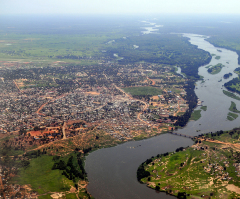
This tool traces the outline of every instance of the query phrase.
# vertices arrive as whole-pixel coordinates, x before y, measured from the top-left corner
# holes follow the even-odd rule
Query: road
[[[66,135],[65,130],[66,126],[66,122],[65,121],[63,127],[62,125],[63,138],[64,139],[66,139]]]
[[[144,106],[143,110],[139,113],[138,114],[137,116],[138,120],[139,120],[144,123],[148,125],[149,125],[149,123],[141,119],[140,117],[144,110],[145,111],[147,109],[148,105],[147,103],[141,100],[135,99],[130,95],[124,91],[120,88],[118,87],[114,84],[115,88],[122,92],[123,93],[128,97],[133,100],[138,101],[144,104]]]
[[[218,140],[211,140],[205,139],[207,140],[200,138],[198,138],[199,140],[204,141],[210,142],[214,143],[227,145],[238,149],[239,151],[240,149],[240,144],[235,144],[227,142],[223,142]]]
[[[22,92],[19,87],[17,83],[16,83],[14,79],[13,81],[20,93],[21,92]]]
[[[155,81],[151,79],[148,77],[146,78],[152,82],[152,85],[155,85]]]

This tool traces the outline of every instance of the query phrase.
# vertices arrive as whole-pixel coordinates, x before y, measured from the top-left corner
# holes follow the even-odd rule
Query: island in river
[[[139,182],[148,184],[147,186],[158,191],[163,191],[176,196],[179,198],[197,198],[201,197],[206,198],[240,198],[240,192],[240,141],[239,137],[240,133],[240,129],[236,129],[229,131],[219,131],[215,133],[209,133],[204,135],[200,135],[194,138],[195,144],[190,147],[185,148],[181,147],[174,152],[158,155],[147,160],[139,166],[137,173]]]

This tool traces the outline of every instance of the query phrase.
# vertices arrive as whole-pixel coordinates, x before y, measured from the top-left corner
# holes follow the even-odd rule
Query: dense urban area
[[[211,38],[203,37],[216,46],[234,50],[238,53],[239,34],[229,38],[226,31],[213,30],[207,27],[187,25],[169,25],[164,29],[162,25],[145,21],[120,19],[116,22],[104,18],[86,23],[85,19],[81,19],[77,22],[71,18],[65,27],[57,20],[50,17],[48,26],[42,26],[42,18],[37,24],[34,19],[30,25],[23,26],[14,20],[12,28],[7,23],[2,25],[0,31],[0,180],[0,199],[25,198],[53,199],[63,198],[84,199],[93,198],[88,191],[88,179],[84,164],[86,156],[95,150],[118,145],[128,141],[135,141],[166,133],[170,133],[179,136],[174,130],[185,127],[190,120],[198,120],[201,116],[200,112],[208,110],[198,98],[195,92],[196,81],[205,82],[204,78],[198,74],[199,67],[206,65],[213,59],[222,59],[219,55],[211,54],[191,44],[188,38],[171,32],[189,32],[198,33],[200,27],[204,35],[216,35]],[[161,154],[148,160],[139,166],[137,179],[158,192],[162,191],[183,198],[195,196],[205,198],[216,197],[239,197],[239,177],[240,173],[238,140],[240,130],[237,128],[228,132],[218,131],[196,137],[184,135],[196,142],[194,146],[186,148],[180,147],[176,152]],[[240,100],[233,92],[240,93],[240,76],[225,83],[223,93],[232,98]],[[235,120],[240,112],[235,102],[231,102],[227,119],[231,121]],[[206,67],[209,74],[215,75],[229,66],[220,64]],[[149,25],[160,28],[158,34],[149,34]],[[196,174],[200,170],[203,177],[199,174],[198,179],[193,179],[185,176]],[[227,73],[221,78],[228,79],[233,73]],[[225,186],[218,194],[217,191],[220,186]],[[238,67],[233,72],[240,75]],[[227,40],[231,45],[225,46]],[[227,182],[231,187],[225,188]],[[116,26],[117,23],[126,25]],[[208,184],[207,190],[204,188]]]
[[[104,136],[109,137],[109,145],[125,141],[140,139],[156,135],[163,132],[171,131],[176,128],[175,124],[189,108],[185,90],[187,79],[176,73],[177,67],[162,65],[142,63],[125,66],[117,63],[100,63],[96,66],[83,67],[59,61],[45,68],[38,68],[26,69],[31,63],[1,62],[1,80],[0,84],[2,93],[0,102],[1,112],[1,137],[7,137],[1,140],[1,145],[8,150],[13,150],[14,156],[6,156],[1,159],[2,164],[1,171],[1,189],[2,197],[10,197],[17,194],[25,198],[29,188],[12,184],[7,181],[17,174],[17,166],[10,166],[13,159],[25,168],[29,163],[28,152],[34,149],[37,155],[48,153],[52,155],[58,155],[67,149],[57,142],[68,139],[73,141],[70,151],[85,154],[93,148],[98,148],[105,145],[100,138]],[[8,155],[8,151],[3,151],[2,155]],[[92,139],[102,141],[96,142],[91,142]],[[51,149],[45,151],[46,146]]]

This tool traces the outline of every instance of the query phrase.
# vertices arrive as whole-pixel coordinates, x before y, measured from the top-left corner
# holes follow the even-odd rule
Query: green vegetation
[[[15,183],[22,185],[28,184],[34,191],[41,195],[41,198],[49,198],[49,195],[45,195],[46,193],[53,192],[64,192],[69,191],[72,186],[78,188],[78,182],[81,178],[81,180],[85,180],[86,176],[83,166],[83,162],[81,158],[81,153],[74,153],[63,156],[62,157],[58,156],[51,156],[45,155],[39,156],[34,158],[33,153],[29,151],[26,155],[31,158],[32,158],[25,167],[22,167],[19,172],[18,175],[11,180],[14,184]],[[72,195],[66,198],[76,198],[76,194],[70,194]],[[87,197],[88,195],[86,192],[85,194]]]
[[[209,68],[213,66],[211,65],[209,65],[204,68]]]
[[[238,177],[237,168],[233,165],[239,162],[240,157],[240,153],[227,145],[211,142],[213,140],[223,140],[226,142],[233,142],[239,139],[240,129],[234,130],[227,132],[219,131],[215,133],[210,133],[200,136],[195,142],[196,144],[191,147],[185,148],[181,147],[176,150],[176,153],[170,153],[160,154],[147,160],[139,166],[137,173],[138,179],[141,183],[146,183],[151,188],[157,190],[166,192],[179,198],[199,198],[204,196],[216,199],[223,197],[224,198],[238,198],[240,194],[233,192],[228,189],[228,184],[238,187],[240,186],[240,177]]]
[[[201,110],[194,110],[194,111],[191,115],[190,120],[195,120],[196,121],[201,118]]]
[[[236,128],[228,132],[219,131],[215,133],[209,133],[204,135],[204,137],[209,138],[214,140],[218,140],[223,142],[227,142],[235,144],[236,143],[240,143],[239,137],[240,135],[239,128]],[[213,145],[216,143],[212,143]]]
[[[209,73],[214,75],[215,74],[219,73],[224,66],[223,64],[219,63],[218,64],[213,66],[207,70],[208,72]]]
[[[240,100],[240,97],[239,97],[232,93],[228,91],[224,90],[223,89],[223,93],[229,97],[234,98],[232,99]]]
[[[238,67],[233,71],[237,74],[240,75],[240,67]]]
[[[232,73],[226,73],[228,74],[224,74],[223,78],[226,79],[227,79],[232,76]]]
[[[239,77],[235,77],[237,78],[234,78],[230,81],[224,84],[225,87],[229,90],[233,92],[235,92],[239,94],[240,94],[240,79]],[[240,68],[236,68],[234,72],[238,74],[239,76],[240,74]]]
[[[43,194],[49,192],[57,192],[66,191],[70,189],[71,188],[69,187],[74,185],[72,181],[67,179],[63,174],[62,176],[62,171],[60,170],[52,170],[54,163],[51,156],[40,156],[42,157],[35,158],[31,160],[29,166],[25,168],[20,169],[19,173],[19,177],[15,177],[12,181],[21,185],[30,184],[32,189],[38,193],[39,194]]]
[[[40,34],[30,34],[32,35],[24,34],[11,34],[5,35],[1,37],[3,41],[0,45],[0,58],[4,58],[4,60],[15,59],[20,59],[26,61],[33,61],[31,60],[39,61],[44,60],[48,62],[54,60],[58,59],[65,61],[72,60],[79,61],[88,59],[91,57],[99,58],[103,55],[100,49],[104,49],[106,47],[106,43],[110,40],[122,37],[122,33],[110,36],[105,33],[99,33],[97,34],[77,34],[69,36],[68,34],[46,34],[48,35]],[[12,43],[12,45],[4,45],[8,43]]]
[[[222,47],[231,50],[235,51],[237,54],[240,55],[240,45],[239,32],[237,31],[235,31],[231,33],[230,34],[229,27],[227,31],[222,29],[220,34],[219,35],[219,30],[217,35],[209,38],[207,39],[206,40],[213,44],[213,45],[217,47]],[[239,55],[238,57],[238,62],[240,65],[240,56]],[[235,27],[232,27],[232,31],[234,28]]]
[[[143,61],[149,63],[165,64],[174,66],[177,65],[181,68],[181,72],[192,78],[199,78],[198,73],[198,67],[205,64],[209,63],[211,59],[211,55],[205,51],[197,48],[197,47],[190,44],[187,38],[178,35],[162,34],[161,35],[155,34],[150,35],[144,35],[140,37],[130,37],[126,39],[116,39],[115,42],[108,46],[106,49],[108,57],[113,58],[113,54],[117,54],[124,59],[118,61],[119,63],[124,64],[129,64]],[[138,44],[140,47],[136,49],[133,49],[133,45]]]
[[[151,96],[160,95],[162,94],[162,90],[158,88],[152,87],[127,87],[122,89],[124,90],[124,91],[131,94],[133,96],[147,96],[145,95]]]
[[[177,116],[180,116],[184,114],[186,112],[179,112],[178,111]]]
[[[204,112],[205,111],[207,110],[207,106],[201,106],[201,108]]]
[[[42,195],[37,198],[39,199],[52,199],[51,194],[46,194],[48,195]]]
[[[229,112],[227,118],[227,119],[231,121],[235,120],[238,116],[237,114]]]
[[[240,112],[238,109],[237,111],[236,104],[235,102],[231,101],[231,105],[229,109],[231,111],[236,113],[240,113]]]
[[[216,56],[215,59],[219,60],[221,57],[222,56]]]

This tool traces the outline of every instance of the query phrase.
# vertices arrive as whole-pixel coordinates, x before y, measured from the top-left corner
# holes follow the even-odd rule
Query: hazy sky
[[[88,13],[92,14],[96,13],[113,14],[125,14],[148,13],[160,14],[163,13],[225,13],[240,14],[240,0],[0,0],[0,13],[5,14],[19,14],[23,13],[28,14],[36,13],[41,14],[56,14],[60,13],[64,14],[73,13],[81,14]]]

